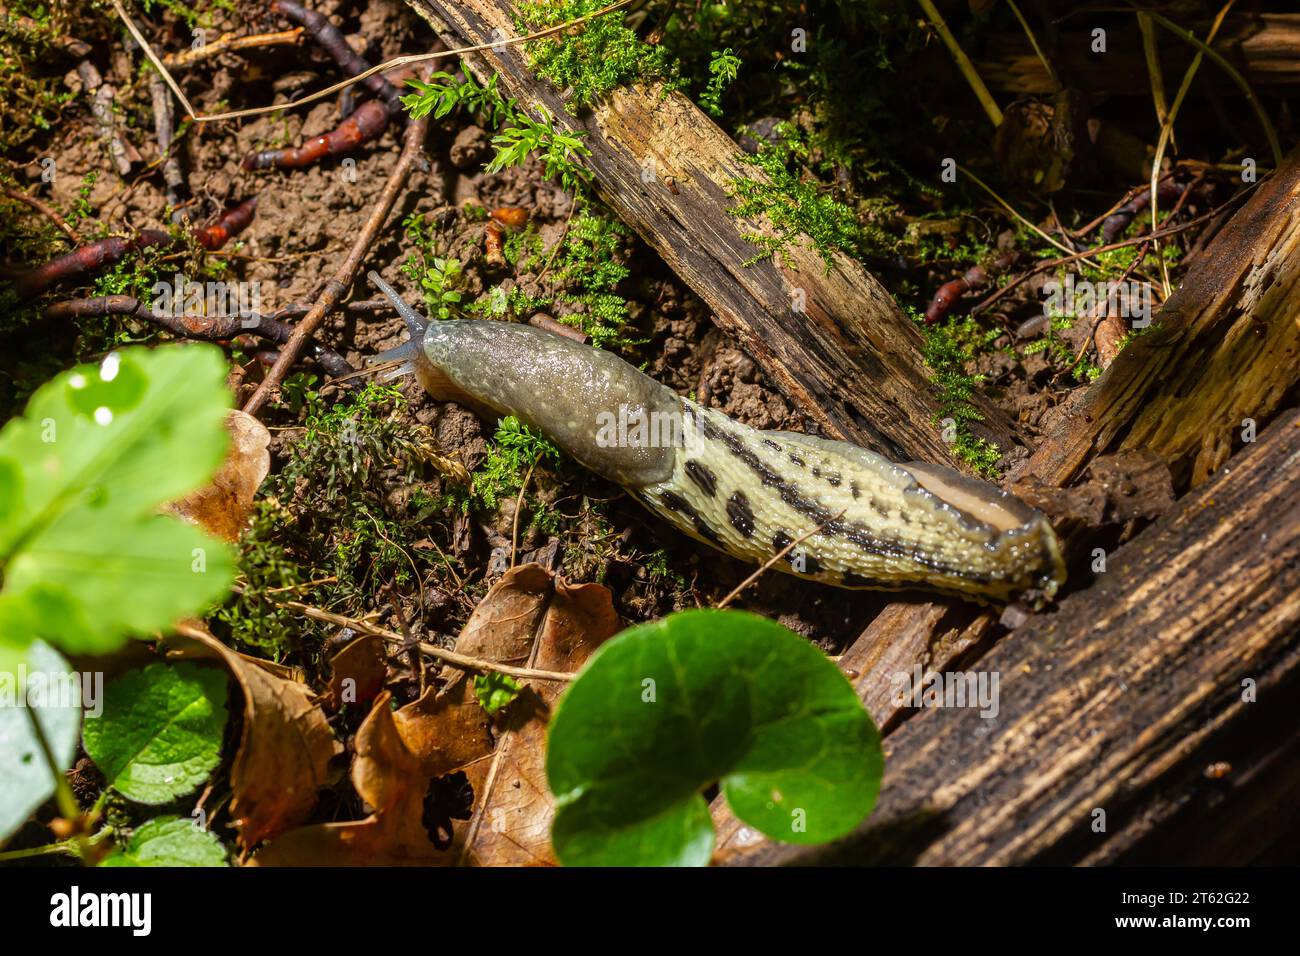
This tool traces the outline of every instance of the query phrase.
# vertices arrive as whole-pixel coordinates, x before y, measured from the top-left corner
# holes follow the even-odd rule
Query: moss
[[[683,86],[678,67],[662,47],[643,42],[633,30],[623,25],[623,11],[617,10],[585,22],[576,32],[537,40],[529,45],[528,51],[533,69],[565,94],[568,103],[575,108],[587,107],[616,88],[638,81],[663,80],[667,89],[678,89]],[[521,34],[583,18],[609,4],[606,0],[535,0],[519,4],[516,24]]]
[[[989,478],[995,478],[1001,453],[995,444],[971,433],[970,423],[984,419],[971,400],[983,379],[983,375],[968,373],[967,364],[979,354],[988,350],[1001,332],[983,329],[969,316],[950,318],[945,322],[928,327],[918,312],[909,309],[912,318],[920,327],[923,338],[923,357],[932,374],[931,380],[937,389],[940,410],[934,420],[936,424],[950,418],[953,430],[952,450],[955,457],[969,465],[975,472]]]
[[[738,201],[729,214],[741,219],[768,219],[775,233],[749,232],[743,236],[761,251],[745,264],[749,266],[779,254],[787,268],[795,265],[788,249],[797,241],[803,241],[820,255],[828,273],[833,265],[835,251],[857,258],[883,254],[897,245],[893,237],[875,225],[864,225],[854,208],[835,198],[827,188],[811,176],[808,166],[814,158],[806,136],[790,122],[778,125],[776,142],[765,142],[749,162],[765,174],[764,178],[737,177],[729,185],[729,194]],[[895,211],[891,202],[879,199],[866,202],[872,218],[881,218]]]

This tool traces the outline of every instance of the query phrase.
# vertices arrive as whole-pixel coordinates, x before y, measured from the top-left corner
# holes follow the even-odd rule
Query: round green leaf
[[[813,645],[775,622],[742,612],[697,609],[629,629],[602,646],[561,700],[548,735],[547,776],[558,805],[551,838],[558,858],[567,865],[703,865],[712,853],[713,834],[702,790],[717,780],[737,817],[775,840],[805,844],[829,841],[847,833],[869,813],[878,792],[883,765],[879,734],[843,673]]]
[[[222,422],[232,400],[225,383],[227,364],[219,349],[204,344],[154,349],[128,348],[110,354],[98,365],[83,365],[54,378],[34,394],[25,411],[0,428],[0,563],[5,569],[0,598],[0,656],[19,650],[37,636],[67,650],[101,653],[115,649],[128,635],[148,635],[224,595],[234,575],[230,547],[173,517],[157,515],[158,506],[200,486],[220,465],[229,441]]]
[[[115,850],[98,865],[108,867],[147,867],[151,866],[220,867],[228,865],[226,851],[214,834],[195,825],[194,821],[172,816],[165,816],[148,821],[136,829],[125,848]]]
[[[31,718],[36,715],[59,768],[67,768],[75,754],[81,715],[80,701],[74,694],[57,692],[75,686],[70,680],[71,668],[65,659],[45,643],[37,641],[30,645],[17,667],[0,669],[0,841],[6,839],[26,821],[30,814],[54,793],[55,780],[33,731]],[[21,706],[19,702],[29,702],[33,707]]]
[[[189,792],[203,782],[219,762],[222,737],[227,715],[227,677],[224,671],[191,663],[171,665],[156,663],[113,680],[106,689],[102,716],[85,719],[84,748],[111,785],[129,799],[146,804],[162,804]]]

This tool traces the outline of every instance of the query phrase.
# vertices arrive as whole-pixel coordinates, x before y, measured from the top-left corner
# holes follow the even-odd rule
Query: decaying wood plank
[[[1240,443],[1244,421],[1265,422],[1300,374],[1300,151],[1293,150],[1277,173],[1258,187],[1254,195],[1193,262],[1183,282],[1153,319],[1153,330],[1133,341],[1071,410],[1066,420],[1036,450],[1023,472],[1057,484],[1066,484],[1090,458],[1110,448],[1153,448],[1169,462],[1177,487],[1202,483]]]
[[[1260,90],[1293,91],[1300,86],[1300,13],[1266,13],[1228,16],[1213,47],[1237,67],[1252,86]],[[1096,95],[1149,96],[1150,84],[1138,31],[1108,30],[1106,54],[1092,54],[1093,39],[1089,30],[1062,31],[1050,56],[1067,83]],[[990,35],[988,48],[977,64],[979,74],[992,89],[1019,94],[1045,94],[1053,92],[1053,84],[1042,63],[1022,33],[1009,31]],[[1167,81],[1182,76],[1196,51],[1163,30],[1159,40],[1162,71]],[[1197,96],[1206,89],[1228,91],[1235,90],[1228,78],[1208,66],[1191,93]],[[1208,24],[1188,24],[1198,38],[1206,36]]]
[[[600,195],[714,311],[717,324],[736,338],[800,412],[818,423],[828,436],[850,439],[893,458],[951,462],[950,451],[935,420],[937,407],[921,354],[919,333],[880,283],[853,260],[839,254],[828,271],[818,253],[798,242],[789,249],[795,269],[776,259],[745,266],[758,250],[742,237],[746,231],[772,232],[768,224],[739,221],[729,214],[728,186],[738,177],[763,178],[733,141],[685,97],[643,84],[614,91],[602,103],[575,118],[567,112],[561,94],[529,72],[524,49],[516,44],[475,54],[469,65],[499,73],[504,90],[525,104],[541,104],[557,116],[558,125],[583,134],[592,155],[584,159]],[[450,43],[464,46],[517,36],[507,0],[407,0]],[[986,419],[972,430],[1008,451],[1017,441],[1003,415],[982,399],[979,406]]]
[[[1200,483],[1227,458],[1246,418],[1266,423],[1300,377],[1300,163],[1298,150],[1266,181],[1193,262],[1185,281],[1153,319],[1154,330],[1132,342],[1051,433],[1016,477],[1032,476],[1047,486],[1064,486],[1101,453],[1142,447],[1159,455],[1169,464],[1178,491]],[[877,723],[888,729],[903,715],[890,694],[890,675],[920,667],[946,671],[990,641],[997,623],[994,616],[935,603],[899,601],[886,606],[840,659]],[[713,806],[720,859],[744,850],[754,840],[719,799]]]
[[[1204,858],[1199,843],[1207,839],[1231,853],[1218,837],[1194,829],[1214,813],[1215,797],[1231,793],[1235,773],[1247,787],[1259,783],[1257,767],[1276,766],[1276,754],[1294,753],[1300,734],[1294,695],[1300,679],[1300,415],[1293,411],[1271,426],[1257,442],[1177,507],[1116,552],[1097,584],[1012,633],[978,664],[981,672],[999,677],[996,718],[983,718],[978,708],[923,708],[888,739],[882,802],[864,827],[838,845],[817,849],[766,846],[732,860],[757,863],[843,860],[931,864],[1112,863],[1146,858],[1148,840],[1160,841],[1165,863]],[[1264,783],[1275,792],[1293,796],[1300,786],[1294,772]]]

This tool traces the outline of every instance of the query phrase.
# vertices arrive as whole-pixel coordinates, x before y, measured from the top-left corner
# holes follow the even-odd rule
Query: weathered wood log
[[[1228,16],[1212,47],[1236,66],[1255,90],[1292,92],[1300,86],[1300,13],[1266,13]],[[1137,30],[1109,30],[1105,55],[1093,54],[1091,30],[1071,30],[1060,33],[1050,54],[1057,72],[1071,85],[1097,95],[1150,96],[1150,84],[1140,36]],[[1019,94],[1046,94],[1054,91],[1044,65],[1021,32],[1007,31],[989,35],[988,49],[977,60],[977,70],[991,89]],[[1175,89],[1196,51],[1163,30],[1159,38],[1161,66],[1166,83]],[[1192,91],[1193,96],[1210,89],[1232,94],[1237,88],[1216,68],[1207,63]],[[1187,24],[1199,38],[1207,35],[1207,24]]]
[[[1157,453],[1170,465],[1176,490],[1198,485],[1224,462],[1242,433],[1242,420],[1268,421],[1300,376],[1300,232],[1300,151],[1295,151],[1191,263],[1187,278],[1153,319],[1153,330],[1130,344],[1029,459],[1016,478],[1032,477],[1049,486],[1064,486],[1101,453],[1142,448]],[[882,728],[896,725],[903,711],[891,698],[889,676],[919,666],[944,671],[972,655],[995,635],[996,621],[991,614],[934,603],[899,601],[889,604],[840,658],[868,708]],[[719,800],[713,807],[720,859],[742,850],[753,841]]]
[[[729,214],[729,186],[738,178],[764,179],[731,139],[681,93],[666,93],[657,85],[637,85],[615,91],[592,109],[573,117],[566,108],[560,92],[530,73],[524,47],[515,44],[472,55],[469,66],[498,73],[504,90],[524,104],[541,104],[557,117],[558,126],[583,134],[592,155],[584,158],[600,195],[714,311],[717,324],[739,342],[801,413],[817,422],[828,436],[851,439],[897,460],[951,461],[950,449],[936,423],[937,407],[921,353],[921,337],[886,289],[855,261],[837,253],[829,271],[816,251],[798,241],[789,249],[794,268],[787,267],[779,257],[746,266],[759,250],[742,237],[749,230],[774,236],[770,223],[739,221]],[[407,0],[449,43],[465,46],[518,36],[507,0]],[[1007,451],[1018,441],[1003,415],[982,399],[977,406],[986,419],[972,429]]]
[[[1247,859],[1262,850],[1255,811],[1244,821],[1231,815],[1237,786],[1284,797],[1292,808],[1300,779],[1293,770],[1268,778],[1281,757],[1300,749],[1300,719],[1293,704],[1300,678],[1300,414],[1291,411],[1209,482],[1115,553],[1097,584],[1009,635],[978,666],[989,679],[997,674],[996,717],[987,718],[976,708],[923,708],[888,739],[885,779],[880,804],[865,826],[841,843],[818,849],[767,846],[732,858],[752,863],[844,861],[964,865],[995,864],[1109,864],[1157,858],[1164,863]]]

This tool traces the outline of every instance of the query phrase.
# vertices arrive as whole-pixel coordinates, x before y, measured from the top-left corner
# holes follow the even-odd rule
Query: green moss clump
[[[534,41],[528,48],[534,70],[567,94],[567,103],[578,108],[587,107],[612,90],[635,81],[663,80],[667,89],[679,89],[683,86],[678,67],[663,48],[643,42],[633,30],[622,25],[623,10],[617,10],[583,23],[580,30]],[[580,19],[608,5],[607,0],[560,0],[556,2],[533,0],[519,4],[516,25],[522,34]]]
[[[808,173],[814,157],[807,138],[794,124],[784,123],[778,125],[776,142],[767,142],[748,160],[765,174],[765,178],[738,177],[729,185],[729,192],[738,202],[728,211],[735,217],[745,219],[767,218],[775,229],[775,235],[751,231],[743,236],[761,250],[745,264],[749,266],[779,254],[787,268],[795,266],[788,248],[800,238],[818,252],[829,273],[837,251],[858,259],[885,253],[897,243],[885,230],[862,223],[855,209],[837,199]],[[894,209],[892,202],[879,198],[865,201],[876,217],[890,214]]]

